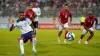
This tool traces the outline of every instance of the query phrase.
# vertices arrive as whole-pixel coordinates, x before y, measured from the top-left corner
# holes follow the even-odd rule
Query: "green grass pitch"
[[[64,38],[64,32],[61,36],[61,43],[60,45],[57,41],[57,35],[58,31],[56,30],[44,30],[40,29],[38,30],[37,39],[37,48],[36,48],[38,52],[38,55],[34,55],[32,52],[32,45],[28,42],[24,45],[25,47],[24,46],[25,50],[25,56],[100,56],[100,31],[95,31],[95,35],[94,36],[91,40],[88,45],[85,45],[84,42],[87,38],[89,34],[88,34],[84,37],[83,42],[82,44],[78,44],[78,41],[81,34],[81,31],[79,30],[69,30],[69,31],[74,33],[75,35],[75,41],[74,39],[73,44],[64,44],[63,40]],[[20,52],[19,44],[17,40],[18,37],[20,37],[21,33],[19,30],[15,30],[11,32],[10,33],[8,29],[0,29],[0,56],[19,56]]]

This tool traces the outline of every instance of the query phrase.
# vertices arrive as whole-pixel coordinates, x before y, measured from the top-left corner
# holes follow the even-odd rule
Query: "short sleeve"
[[[27,18],[28,23],[29,25],[33,22],[31,20]]]
[[[70,10],[69,15],[71,18],[72,16],[72,12]]]
[[[17,27],[17,21],[14,22],[14,27]]]

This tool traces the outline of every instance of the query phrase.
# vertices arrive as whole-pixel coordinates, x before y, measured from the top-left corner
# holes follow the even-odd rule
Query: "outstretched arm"
[[[10,27],[9,31],[11,31],[15,28],[13,23],[11,27]]]
[[[96,17],[95,22],[96,20],[95,26],[95,30],[98,23],[98,19]]]

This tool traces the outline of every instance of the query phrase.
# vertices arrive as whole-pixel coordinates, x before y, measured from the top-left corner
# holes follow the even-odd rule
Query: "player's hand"
[[[59,24],[63,27],[65,26],[61,23]]]
[[[94,28],[94,32],[96,29],[97,28]]]
[[[71,23],[68,23],[69,26],[71,26]]]

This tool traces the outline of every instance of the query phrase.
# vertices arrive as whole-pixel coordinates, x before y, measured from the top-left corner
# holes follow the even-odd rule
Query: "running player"
[[[94,28],[93,27],[95,21],[96,23],[95,24],[95,28],[98,23],[98,20],[96,16],[93,16],[92,12],[90,11],[89,10],[88,15],[85,20],[84,24],[84,28],[79,41],[79,45],[81,43],[83,38],[87,33],[88,31],[90,34],[90,35],[84,43],[87,44],[89,43],[87,42],[91,40],[91,39],[94,35]]]
[[[35,28],[37,34],[38,25],[39,17],[41,14],[41,10],[37,5],[37,1],[33,1],[32,5],[33,5],[32,11],[33,10],[37,16],[35,19],[36,20],[32,22]]]
[[[62,33],[62,30],[65,29],[65,30],[64,43],[66,44],[67,43],[66,40],[66,35],[68,32],[68,25],[71,25],[72,19],[72,14],[70,10],[69,11],[69,7],[68,4],[64,4],[63,7],[63,8],[60,12],[58,17],[58,21],[60,25],[59,26],[58,38],[58,42],[60,42],[60,37]],[[68,23],[68,17],[70,17],[70,21]]]
[[[24,12],[19,12],[18,17],[19,15],[19,19],[14,22],[16,23],[12,24],[11,28],[10,26],[10,31],[11,31],[16,27],[20,29],[22,33],[22,34],[19,41],[20,41],[20,46],[21,52],[20,56],[24,56],[24,42],[25,44],[28,40],[29,39],[33,40],[32,41],[33,48],[32,49],[35,55],[36,53],[37,55],[36,46],[36,34],[33,30],[32,27],[33,29],[32,25],[33,26],[30,20],[29,19],[24,17]]]

